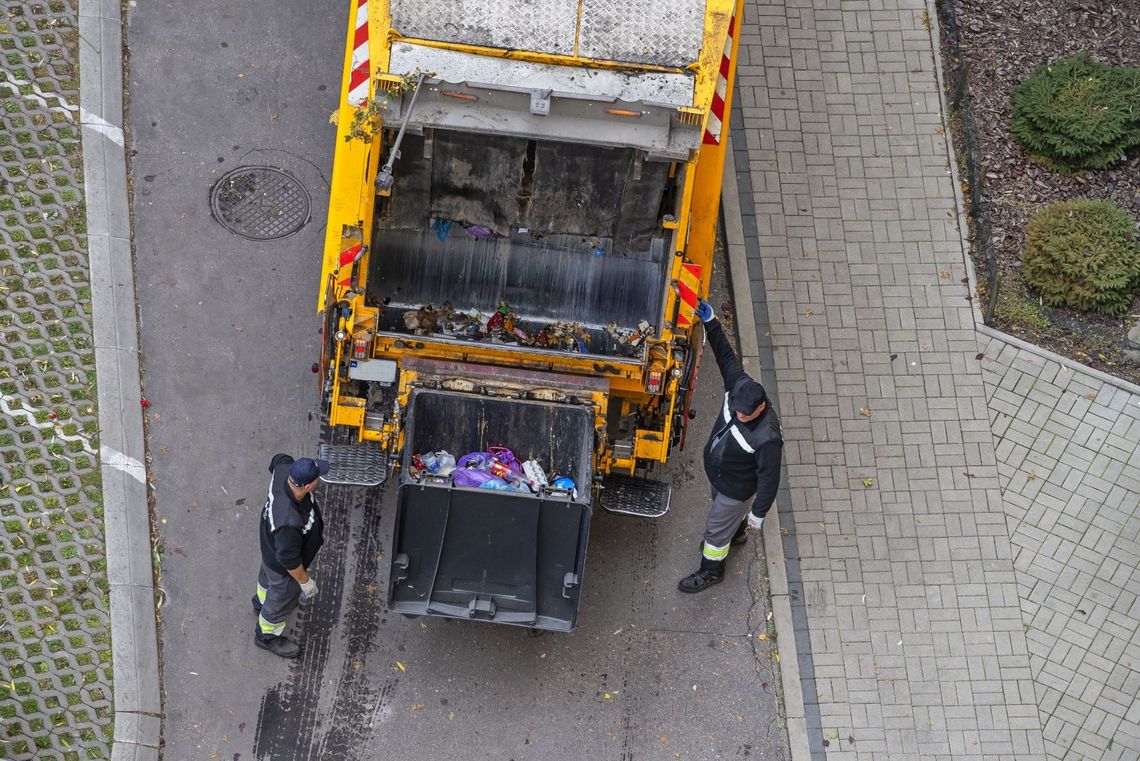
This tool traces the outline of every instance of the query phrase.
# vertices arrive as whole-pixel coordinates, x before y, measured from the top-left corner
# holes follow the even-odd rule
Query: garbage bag
[[[485,483],[493,479],[501,481],[487,471],[474,467],[458,467],[451,473],[453,484],[460,487],[479,488]]]
[[[458,461],[456,465],[457,469],[469,469],[473,468],[481,470],[488,470],[494,458],[491,452],[480,452],[476,451],[463,455]]]

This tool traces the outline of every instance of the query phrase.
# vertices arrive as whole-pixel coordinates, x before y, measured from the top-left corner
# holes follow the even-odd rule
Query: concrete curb
[[[796,632],[792,616],[782,535],[780,527],[780,499],[773,505],[763,528],[765,553],[772,601],[773,622],[775,626],[777,649],[785,654],[779,661],[786,724],[792,761],[810,761],[811,755],[808,743],[806,717],[802,692]],[[730,137],[726,138],[726,156],[721,200],[726,236],[727,257],[733,293],[735,320],[744,369],[754,377],[761,378],[760,350],[752,298],[734,156]]]
[[[963,249],[969,291],[972,296],[977,293],[977,281],[970,251],[966,207],[962,191],[961,175],[954,146],[952,132],[947,120],[948,108],[941,58],[940,42],[941,36],[935,0],[926,0],[932,44],[934,52],[933,56],[942,120],[945,130],[948,158],[958,216],[958,223]],[[1052,361],[1133,394],[1140,395],[1140,386],[1047,350],[985,324],[981,310],[975,297],[971,303],[976,329],[980,334],[1003,341],[1047,360]]]
[[[113,658],[114,739],[111,757],[113,761],[149,761],[158,758],[161,710],[143,427],[137,323],[123,130],[122,47],[122,19],[119,0],[79,0],[80,116],[98,396],[101,467]]]

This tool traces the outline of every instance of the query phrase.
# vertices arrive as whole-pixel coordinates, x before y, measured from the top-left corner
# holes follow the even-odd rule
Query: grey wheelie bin
[[[579,609],[591,511],[591,485],[593,477],[594,413],[590,407],[418,388],[411,393],[407,410],[388,593],[389,609],[402,614],[440,616],[567,632],[574,630]],[[445,450],[459,457],[470,451],[485,451],[494,446],[508,446],[520,460],[535,458],[552,478],[555,473],[573,478],[577,492],[543,490],[539,495],[455,486],[449,477],[427,476],[418,481],[409,476],[413,454]]]

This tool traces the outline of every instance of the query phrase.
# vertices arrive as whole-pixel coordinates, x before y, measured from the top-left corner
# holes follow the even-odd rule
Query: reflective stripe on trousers
[[[725,560],[729,553],[730,544],[727,544],[721,547],[716,547],[705,541],[703,545],[703,549],[702,553],[704,558],[711,560],[718,561]]]

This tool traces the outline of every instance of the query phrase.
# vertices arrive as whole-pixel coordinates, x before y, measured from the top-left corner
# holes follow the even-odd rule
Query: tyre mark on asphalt
[[[356,566],[351,588],[346,591],[348,606],[345,620],[346,636],[345,651],[340,677],[335,688],[331,713],[332,725],[312,748],[305,761],[362,759],[375,750],[374,746],[369,748],[374,726],[383,707],[387,705],[398,681],[397,677],[389,676],[378,688],[375,676],[376,668],[369,669],[368,658],[375,648],[378,626],[384,613],[385,590],[378,588],[383,557],[382,515],[381,506],[386,489],[382,486],[366,490],[361,509],[364,519],[352,551]]]
[[[345,561],[348,550],[353,506],[348,487],[332,486],[326,493],[322,508],[325,525],[325,542],[317,562],[322,590],[315,600],[301,607],[296,626],[305,635],[299,639],[303,649],[301,657],[291,663],[289,679],[269,689],[262,700],[256,728],[254,755],[260,761],[301,761],[300,752],[308,753],[317,724],[322,678],[327,663],[335,621],[339,621],[342,603]]]
[[[630,578],[635,581],[630,610],[630,621],[640,621],[652,602],[657,565],[657,525],[655,521],[642,522],[642,528],[636,541],[645,548],[643,552],[637,553]],[[631,688],[631,674],[636,668],[635,644],[646,644],[645,635],[631,631],[627,637],[621,664],[621,693],[624,697],[621,702],[621,730],[622,742],[619,761],[634,761],[635,734],[639,729],[634,716],[641,698]],[[643,651],[643,647],[637,647],[638,651]]]

